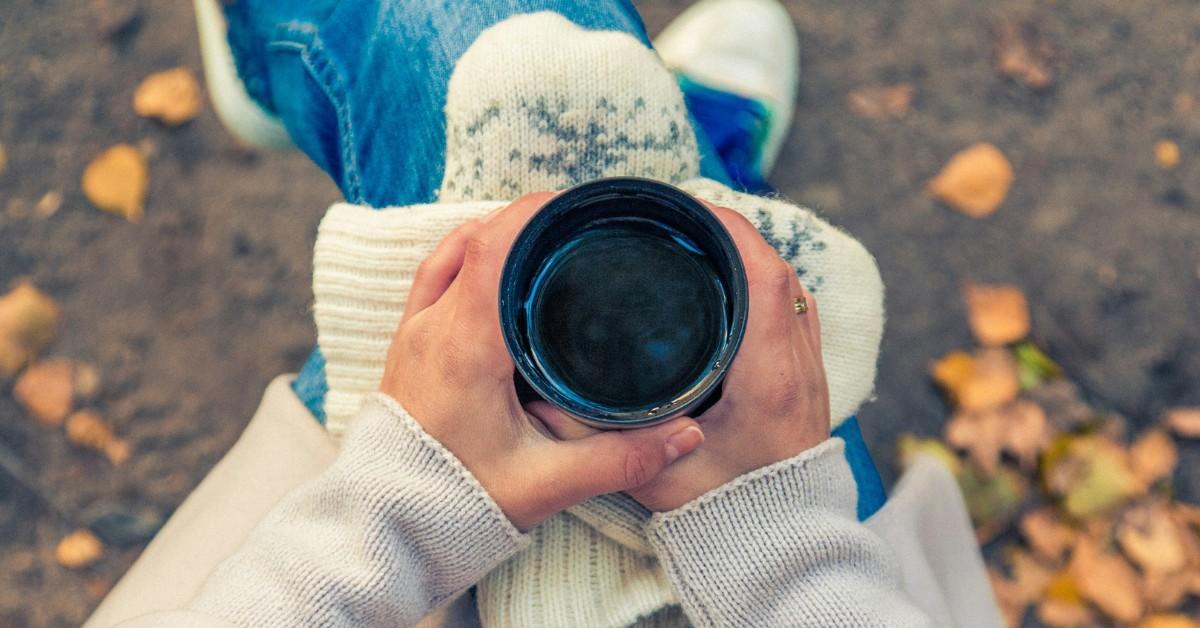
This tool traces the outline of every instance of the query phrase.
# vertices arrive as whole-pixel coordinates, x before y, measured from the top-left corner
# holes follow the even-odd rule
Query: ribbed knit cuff
[[[392,398],[381,392],[368,397],[361,412],[350,429],[343,448],[357,448],[366,441],[374,463],[368,463],[365,455],[356,461],[357,473],[378,473],[378,479],[386,480],[391,473],[396,481],[393,485],[404,487],[403,494],[396,496],[395,505],[403,510],[402,521],[406,538],[424,553],[423,562],[431,571],[431,581],[440,584],[434,606],[474,584],[495,566],[527,545],[530,538],[516,528],[476,478],[456,456],[430,435]]]
[[[647,536],[681,597],[689,618],[698,626],[735,625],[772,625],[780,619],[771,609],[778,608],[783,586],[817,579],[812,576],[842,561],[852,560],[863,539],[854,532],[856,491],[852,475],[843,455],[844,443],[835,437],[795,457],[751,472],[672,511],[654,515],[646,526]],[[810,599],[806,611],[820,605],[818,600]]]

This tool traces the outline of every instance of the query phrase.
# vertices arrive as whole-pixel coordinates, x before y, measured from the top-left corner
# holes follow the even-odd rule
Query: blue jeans
[[[335,181],[348,201],[378,207],[433,202],[443,177],[445,154],[445,121],[443,113],[449,78],[457,61],[484,29],[513,15],[553,10],[586,29],[624,31],[650,47],[642,20],[630,0],[492,0],[482,3],[459,0],[238,0],[226,7],[230,39],[239,73],[253,98],[280,117],[298,147]],[[752,104],[734,95],[719,99],[698,91],[687,101],[692,111],[701,152],[701,174],[732,185],[720,151],[713,146],[704,131],[737,109],[752,109]],[[839,429],[848,444],[848,455],[860,486],[860,515],[882,504],[882,488],[853,418]],[[315,416],[323,420],[324,362],[318,347],[303,368],[293,387]]]

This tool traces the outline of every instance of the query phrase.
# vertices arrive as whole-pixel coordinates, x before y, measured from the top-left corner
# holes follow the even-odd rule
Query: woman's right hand
[[[800,454],[830,438],[830,411],[828,390],[821,352],[818,314],[814,296],[802,287],[794,269],[769,245],[745,217],[729,209],[709,205],[735,240],[746,268],[750,302],[746,334],[741,347],[725,378],[721,399],[696,419],[704,431],[705,442],[690,455],[670,466],[649,483],[626,492],[653,511],[670,511],[751,471]],[[595,432],[543,402],[533,402],[526,407],[561,439],[583,438]],[[797,314],[794,305],[796,298],[806,299],[808,313]]]

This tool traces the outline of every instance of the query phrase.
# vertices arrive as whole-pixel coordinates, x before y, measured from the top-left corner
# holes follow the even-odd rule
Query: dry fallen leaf
[[[908,84],[899,84],[885,87],[864,87],[852,90],[847,96],[847,105],[857,115],[873,119],[902,118],[909,112],[914,94],[914,88]]]
[[[108,149],[93,160],[86,168],[82,180],[82,188],[88,199],[100,209],[121,215],[131,222],[137,222],[143,215],[143,205],[149,179],[148,166],[145,158],[139,150],[132,146],[124,144],[119,144]]]
[[[1006,197],[1014,177],[1013,169],[1009,161],[997,147],[988,143],[977,143],[953,156],[938,175],[928,183],[927,188],[937,198],[973,218],[982,218],[994,212]]]
[[[1142,591],[1147,606],[1152,610],[1169,610],[1177,607],[1184,601],[1188,594],[1188,583],[1186,578],[1177,573],[1152,572],[1144,574],[1142,581]]]
[[[1052,84],[1054,79],[1052,66],[1055,55],[1054,48],[1049,41],[1041,37],[1032,23],[1021,23],[1011,20],[1006,20],[997,25],[995,37],[994,59],[997,70],[1003,75],[1016,80],[1035,90],[1042,89]]]
[[[169,125],[175,126],[196,118],[202,107],[202,97],[199,83],[191,71],[185,67],[179,67],[153,74],[145,78],[135,91],[133,98],[133,108],[140,116],[156,118]]]
[[[62,194],[56,191],[50,191],[43,195],[35,205],[33,211],[35,217],[43,219],[53,215],[61,208],[63,201]]]
[[[1073,544],[1076,537],[1075,530],[1063,522],[1053,507],[1043,506],[1026,513],[1020,520],[1020,530],[1023,537],[1036,554],[1040,557],[1050,562],[1057,562]]]
[[[1041,406],[1034,402],[1022,399],[1002,407],[1006,425],[1004,449],[1016,457],[1021,467],[1030,472],[1036,468],[1037,457],[1046,446],[1050,437],[1046,415]]]
[[[7,171],[8,163],[7,154],[3,144],[0,144],[0,175],[2,175]]]
[[[987,572],[995,596],[1005,620],[1006,626],[1013,627],[1020,626],[1023,616],[1031,601],[1024,593],[1019,585],[1013,581],[1006,578],[992,567],[988,567]]]
[[[1167,411],[1164,419],[1165,424],[1178,435],[1185,438],[1200,438],[1200,407],[1183,407],[1171,409]]]
[[[1182,614],[1159,614],[1149,616],[1137,625],[1136,628],[1200,628],[1200,623]]]
[[[1117,535],[1118,544],[1127,556],[1139,565],[1144,572],[1165,574],[1179,571],[1185,567],[1187,559],[1178,528],[1167,505],[1160,502],[1146,502],[1126,511],[1122,516]]]
[[[1149,485],[1163,478],[1170,478],[1179,459],[1174,441],[1161,428],[1146,432],[1130,447],[1130,460],[1133,471],[1144,484]]]
[[[68,440],[78,445],[102,452],[114,465],[120,465],[128,459],[131,449],[129,443],[117,437],[110,426],[95,412],[90,410],[81,410],[70,415],[66,421],[66,432]]]
[[[1083,436],[1069,435],[1060,437],[1049,446],[1042,460],[1043,484],[1051,494],[1061,497],[1063,506],[1067,514],[1077,519],[1088,519],[1104,513],[1144,493],[1146,487],[1133,472],[1127,452],[1119,445],[1097,433]]]
[[[8,293],[0,297],[0,379],[10,378],[29,362],[35,358],[55,336],[60,318],[59,308],[51,298],[28,282],[20,282]]]
[[[974,466],[966,465],[958,476],[958,482],[979,542],[983,543],[993,538],[1004,530],[1015,518],[1029,490],[1029,483],[1021,474],[1002,464],[993,475],[986,475]]]
[[[1000,462],[1000,456],[1007,429],[1002,414],[991,409],[977,412],[955,414],[945,429],[945,439],[951,445],[967,452],[968,456],[984,474],[990,476],[995,472]]]
[[[1086,603],[1072,576],[1065,570],[1054,575],[1048,582],[1038,608],[1038,619],[1044,624],[1052,626],[1072,626],[1089,625],[1095,622],[1095,616]]]
[[[1015,399],[1019,391],[1019,384],[1016,363],[1011,354],[1003,349],[983,349],[973,356],[962,352],[952,352],[936,362],[931,369],[933,378],[944,389],[960,410],[967,412],[974,412],[996,407]]]
[[[1180,151],[1179,147],[1174,141],[1168,140],[1159,140],[1154,147],[1154,154],[1157,165],[1164,170],[1171,170],[1177,167],[1180,162]]]
[[[97,561],[103,553],[104,549],[103,543],[92,533],[86,529],[79,529],[64,537],[56,547],[55,556],[58,563],[69,568],[82,568],[90,565]]]
[[[898,459],[902,469],[907,469],[919,455],[931,455],[947,467],[951,474],[957,476],[961,469],[961,463],[957,456],[941,442],[935,439],[920,439],[910,434],[903,434],[898,441]]]
[[[71,410],[74,396],[73,365],[69,360],[59,359],[50,359],[35,363],[25,370],[17,380],[13,388],[13,396],[20,405],[37,420],[48,425],[61,425]]]
[[[1112,619],[1127,623],[1137,621],[1145,611],[1137,575],[1131,566],[1118,555],[1105,552],[1091,539],[1083,537],[1076,543],[1068,569],[1072,579],[1082,595]]]
[[[964,301],[966,305],[970,327],[974,335],[985,346],[998,346],[1016,342],[1029,334],[1031,324],[1029,308],[1025,295],[1019,287],[1006,284],[985,284],[970,282],[965,282],[962,289]]]

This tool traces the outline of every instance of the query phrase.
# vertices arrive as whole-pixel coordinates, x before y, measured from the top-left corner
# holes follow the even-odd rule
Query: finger
[[[421,262],[416,271],[402,318],[402,322],[408,320],[410,316],[427,308],[437,301],[447,290],[462,267],[465,255],[466,242],[484,224],[479,220],[471,220],[457,227],[442,240],[430,255]]]
[[[538,400],[525,405],[525,411],[541,422],[548,432],[556,438],[563,441],[580,439],[597,434],[601,431],[591,427],[574,418],[569,414],[547,402]]]
[[[464,261],[459,277],[463,284],[463,305],[487,312],[495,311],[497,305],[499,282],[504,262],[515,238],[529,220],[555,194],[547,192],[524,195],[489,219],[484,225],[466,240]]]
[[[695,450],[704,440],[703,432],[693,419],[682,417],[657,426],[623,431],[606,431],[577,440],[545,444],[546,471],[553,476],[546,480],[556,486],[563,502],[557,505],[562,509],[598,495],[632,489],[652,481],[673,462]]]
[[[777,251],[767,242],[754,224],[741,214],[731,209],[715,205],[705,202],[732,237],[739,251],[748,270],[761,265],[769,264],[778,257]]]

